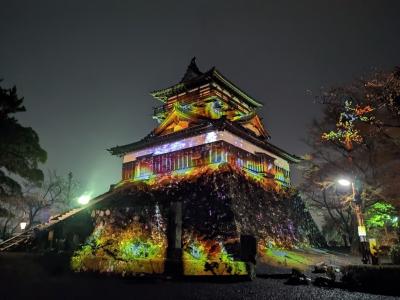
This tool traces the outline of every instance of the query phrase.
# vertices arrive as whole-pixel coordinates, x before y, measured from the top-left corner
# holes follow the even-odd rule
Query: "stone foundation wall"
[[[76,251],[72,259],[72,268],[77,271],[95,271],[127,274],[144,273],[162,273],[166,271],[166,261],[173,260],[181,264],[180,272],[186,275],[247,275],[247,267],[241,255],[240,235],[250,235],[256,237],[260,256],[267,249],[273,247],[290,248],[296,246],[322,246],[324,241],[300,197],[296,195],[265,190],[260,184],[234,169],[225,166],[213,171],[209,171],[194,178],[174,180],[158,185],[133,184],[121,187],[109,197],[91,209],[95,229],[81,248]]]

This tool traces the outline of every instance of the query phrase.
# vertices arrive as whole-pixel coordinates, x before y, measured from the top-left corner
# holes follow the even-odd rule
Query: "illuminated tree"
[[[393,205],[398,212],[400,208],[400,192],[397,187],[400,180],[400,157],[399,153],[400,139],[400,77],[399,69],[392,72],[378,72],[365,79],[355,81],[346,86],[333,88],[323,93],[317,98],[323,109],[322,117],[312,123],[307,141],[312,150],[306,158],[301,166],[305,181],[301,188],[309,203],[328,220],[335,222],[341,233],[345,233],[351,241],[354,233],[346,228],[355,228],[354,221],[346,217],[349,207],[353,204],[350,200],[351,191],[339,190],[334,184],[338,178],[344,176],[358,179],[363,184],[358,186],[361,194],[363,210],[367,209],[378,201],[384,201]]]
[[[352,107],[352,101],[345,101],[344,111],[340,113],[338,122],[336,124],[336,130],[332,130],[328,132],[324,132],[322,135],[322,139],[328,141],[332,141],[336,140],[344,144],[347,150],[350,151],[353,149],[353,143],[361,144],[363,142],[363,138],[359,131],[356,127],[356,122],[371,122],[374,120],[374,116],[369,116],[369,113],[375,110],[369,106],[361,107],[360,106]]]
[[[367,226],[371,229],[375,228],[394,227],[394,228],[398,227],[398,221],[394,207],[391,204],[383,202],[377,202],[368,209],[366,213],[366,222]]]
[[[366,214],[366,224],[369,230],[373,236],[379,239],[381,243],[386,244],[390,244],[391,240],[395,240],[395,233],[399,226],[399,223],[397,213],[393,205],[385,202],[377,202],[367,209]]]

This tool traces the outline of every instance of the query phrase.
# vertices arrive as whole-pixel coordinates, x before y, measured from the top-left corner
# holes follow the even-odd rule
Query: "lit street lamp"
[[[78,203],[82,205],[84,205],[88,204],[90,200],[90,196],[88,195],[83,195],[78,198]]]
[[[23,230],[26,228],[27,224],[27,222],[21,222],[20,225],[20,229]]]
[[[361,202],[357,194],[357,197],[356,195],[356,191],[354,182],[347,179],[342,179],[337,180],[339,184],[346,187],[351,185],[352,189],[352,198],[354,205],[354,209],[357,220],[358,229],[358,233],[360,240],[362,259],[362,261],[365,265],[369,260],[369,244],[366,238],[366,228],[364,222],[364,220],[361,208]]]
[[[349,186],[353,183],[352,182],[346,179],[339,179],[338,182],[340,185],[345,186]]]

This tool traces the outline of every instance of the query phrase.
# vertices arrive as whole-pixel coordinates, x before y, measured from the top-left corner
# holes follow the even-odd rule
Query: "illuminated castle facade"
[[[152,96],[162,102],[161,106],[154,108],[153,118],[157,120],[158,125],[151,133],[141,140],[130,144],[115,147],[108,150],[114,155],[120,155],[123,159],[122,172],[122,181],[136,181],[183,174],[189,174],[200,168],[205,168],[227,163],[234,167],[242,170],[262,183],[278,189],[290,186],[290,163],[299,162],[298,158],[273,145],[269,141],[270,137],[257,113],[257,109],[262,107],[262,103],[254,99],[223,76],[217,69],[213,68],[204,73],[199,70],[193,58],[180,82],[170,87],[152,92]]]

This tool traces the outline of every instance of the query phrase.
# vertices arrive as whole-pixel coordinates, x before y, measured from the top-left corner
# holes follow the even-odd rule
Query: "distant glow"
[[[24,230],[26,228],[27,224],[26,222],[21,222],[20,225],[21,230]]]
[[[338,182],[340,185],[345,186],[349,186],[351,185],[351,181],[350,181],[346,179],[339,179]]]
[[[394,217],[392,221],[394,222],[392,223],[397,223],[398,219],[398,217]]]
[[[88,195],[83,195],[78,198],[78,203],[82,205],[85,205],[89,203],[91,197]]]

